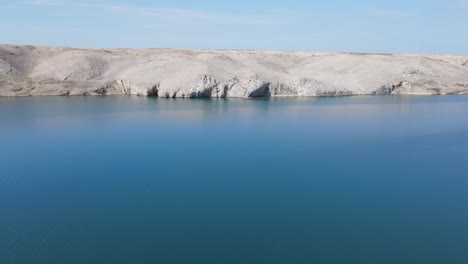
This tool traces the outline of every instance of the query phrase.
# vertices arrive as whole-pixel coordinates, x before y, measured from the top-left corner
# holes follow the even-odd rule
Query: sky
[[[154,1],[134,0],[93,0],[74,1],[68,0],[0,0],[0,43],[61,46],[89,48],[162,48],[275,50],[329,52],[415,53],[468,55],[468,0],[373,0],[284,1],[264,0],[238,0],[234,1],[214,0],[158,0]]]

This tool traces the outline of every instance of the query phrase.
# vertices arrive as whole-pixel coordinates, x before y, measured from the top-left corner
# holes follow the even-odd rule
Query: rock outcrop
[[[219,98],[234,97],[245,98],[287,96],[308,96],[313,97],[328,96],[421,94],[428,95],[451,94],[468,94],[468,57],[458,56],[424,55],[366,54],[358,53],[317,53],[253,51],[182,50],[160,49],[150,49],[138,50],[124,49],[106,50],[4,45],[0,47],[0,96],[73,95],[127,95],[150,96],[169,98]]]

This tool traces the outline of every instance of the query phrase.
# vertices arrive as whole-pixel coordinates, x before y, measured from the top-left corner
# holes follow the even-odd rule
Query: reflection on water
[[[342,137],[372,137],[417,134],[428,134],[462,130],[466,129],[468,120],[459,117],[465,115],[467,97],[400,97],[396,96],[378,97],[314,98],[284,98],[252,100],[238,99],[201,100],[179,99],[164,99],[116,96],[114,97],[71,97],[61,98],[55,97],[33,98],[0,98],[0,118],[4,129],[13,128],[22,124],[32,127],[47,129],[82,128],[98,125],[103,122],[117,126],[138,126],[142,124],[160,123],[177,126],[203,125],[226,125],[230,122],[238,122],[244,126],[255,123],[262,126],[268,123],[286,125],[275,128],[291,132],[294,127],[298,128],[315,126],[320,129],[325,129]],[[337,127],[346,126],[347,131],[336,131]]]
[[[468,249],[468,176],[468,117],[468,97],[403,97],[287,98],[248,100],[239,99],[195,100],[111,96],[107,97],[74,97],[0,98],[0,263],[379,263],[468,263]]]

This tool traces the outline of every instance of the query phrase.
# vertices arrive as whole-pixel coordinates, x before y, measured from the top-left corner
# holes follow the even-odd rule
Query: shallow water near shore
[[[60,97],[0,98],[0,263],[204,263],[468,263],[468,96],[408,97],[391,96],[331,98],[290,98],[254,100],[229,99],[211,100],[167,99],[110,96],[106,97]]]

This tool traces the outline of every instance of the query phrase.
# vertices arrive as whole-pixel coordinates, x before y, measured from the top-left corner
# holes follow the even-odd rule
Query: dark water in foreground
[[[245,100],[176,100],[127,97],[36,98],[0,99],[0,263],[50,264],[99,263],[338,263],[468,263],[468,97],[364,97],[309,99]]]

